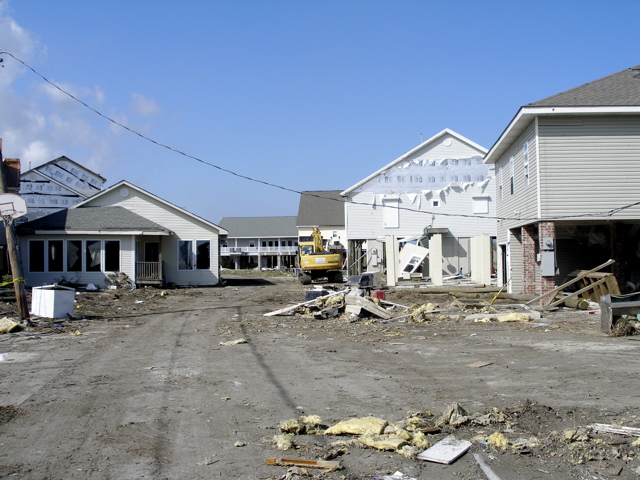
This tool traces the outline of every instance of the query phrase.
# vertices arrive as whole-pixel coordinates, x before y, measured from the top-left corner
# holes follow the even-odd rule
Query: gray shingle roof
[[[552,107],[571,106],[640,106],[640,65],[638,65],[560,93],[530,104],[528,106]]]
[[[341,197],[339,189],[334,191],[303,191],[300,200],[297,221],[299,227],[341,226],[345,225],[345,210],[344,205],[345,197]]]
[[[20,233],[27,233],[34,230],[97,231],[103,232],[116,231],[143,231],[163,233],[169,233],[169,230],[123,207],[113,206],[109,207],[82,207],[62,210],[20,225],[17,229]]]
[[[228,238],[255,238],[278,237],[297,237],[296,216],[285,216],[283,217],[222,217],[218,225],[228,231]]]

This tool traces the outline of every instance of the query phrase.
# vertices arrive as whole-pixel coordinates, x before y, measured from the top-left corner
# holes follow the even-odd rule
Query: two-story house
[[[640,66],[636,66],[521,107],[485,157],[485,162],[496,167],[496,211],[498,218],[498,241],[501,259],[499,263],[499,281],[509,283],[509,292],[541,295],[564,281],[569,273],[576,269],[589,270],[611,258],[617,261],[611,268],[622,288],[629,282],[640,283],[640,199],[637,191],[640,180]]]
[[[355,274],[364,271],[382,271],[384,264],[385,239],[391,238],[400,243],[411,241],[433,234],[443,236],[436,260],[435,249],[427,261],[442,263],[442,275],[468,274],[471,270],[472,237],[488,235],[488,245],[496,234],[495,209],[495,194],[493,168],[483,163],[486,149],[450,129],[445,129],[368,176],[341,193],[345,198],[345,219],[348,248],[349,274]]]
[[[296,223],[298,217],[292,216],[283,216],[279,217],[222,217],[219,225],[229,233],[223,242],[220,251],[222,266],[229,269],[291,268],[296,265],[298,238]]]

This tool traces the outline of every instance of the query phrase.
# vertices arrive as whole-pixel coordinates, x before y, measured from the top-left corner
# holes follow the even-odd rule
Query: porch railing
[[[158,262],[136,262],[136,279],[137,283],[146,282],[162,282],[162,262],[160,261]]]

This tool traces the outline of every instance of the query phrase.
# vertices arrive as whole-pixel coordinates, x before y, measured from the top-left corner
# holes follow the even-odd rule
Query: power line
[[[0,55],[7,55],[14,59],[47,83],[62,93],[109,122],[157,146],[223,172],[248,181],[275,188],[292,193],[328,200],[356,205],[370,206],[371,203],[342,200],[326,197],[312,193],[297,190],[238,173],[192,155],[151,138],[104,114],[51,81],[28,64],[8,51],[0,50]],[[634,206],[640,205],[640,201],[602,212],[544,218],[510,217],[502,217],[473,214],[450,213],[433,211],[418,210],[403,206],[385,207],[415,213],[436,216],[500,220],[507,221],[552,221],[590,217],[610,217],[614,214]],[[4,60],[0,56],[0,63]]]

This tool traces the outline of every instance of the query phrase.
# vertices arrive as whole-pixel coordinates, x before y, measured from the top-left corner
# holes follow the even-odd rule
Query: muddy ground
[[[599,334],[599,312],[560,309],[528,323],[477,323],[463,318],[490,301],[493,295],[431,295],[417,289],[386,290],[386,300],[402,305],[435,303],[444,309],[455,301],[477,307],[442,318],[435,316],[423,323],[412,323],[406,316],[389,320],[343,316],[321,320],[302,313],[266,317],[262,314],[304,300],[304,288],[291,278],[245,278],[228,275],[225,288],[151,289],[79,293],[73,319],[58,320],[36,319],[36,327],[0,336],[0,353],[8,354],[0,366],[0,478],[51,479],[141,479],[229,478],[252,479],[307,478],[304,470],[265,464],[269,457],[340,461],[340,471],[306,470],[306,474],[321,479],[371,479],[398,472],[415,479],[560,479],[639,478],[640,449],[632,444],[637,437],[596,432],[585,427],[595,423],[640,428],[639,388],[640,337],[612,337]],[[325,428],[344,420],[371,416],[391,423],[387,430],[434,444],[450,435],[473,442],[469,451],[449,466],[415,459],[420,447],[403,447],[402,453],[368,448],[354,436],[321,435]],[[317,419],[309,432],[288,433],[289,450],[278,450],[273,437],[283,440],[282,423],[303,416]],[[466,418],[438,425],[442,415],[455,402],[466,411]],[[513,301],[499,300],[501,310],[509,313]],[[4,312],[12,313],[13,304],[4,302]]]

